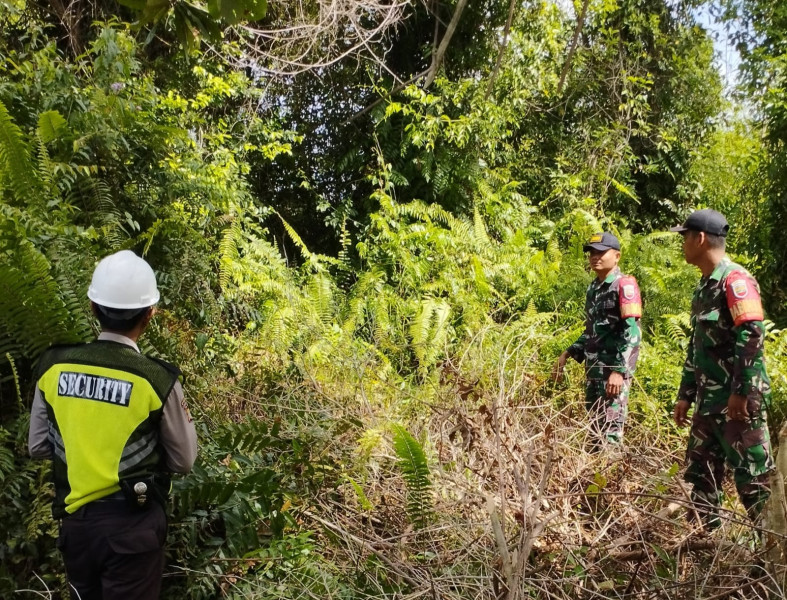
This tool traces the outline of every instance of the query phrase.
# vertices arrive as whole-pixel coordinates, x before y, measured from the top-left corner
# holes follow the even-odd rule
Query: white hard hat
[[[101,260],[94,271],[88,293],[88,298],[97,304],[105,307],[119,309],[133,309],[149,307],[157,303],[160,297],[153,270],[147,262],[129,250],[123,250],[108,256]]]

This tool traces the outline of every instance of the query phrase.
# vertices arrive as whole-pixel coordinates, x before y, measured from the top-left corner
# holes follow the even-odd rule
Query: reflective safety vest
[[[54,347],[47,351],[40,360],[38,385],[47,410],[49,425],[49,440],[53,447],[55,494],[53,512],[57,519],[74,512],[83,505],[119,491],[121,480],[147,476],[164,470],[164,452],[159,441],[159,427],[164,404],[179,375],[178,369],[172,365],[141,354],[131,347],[113,341],[98,341],[87,344]]]

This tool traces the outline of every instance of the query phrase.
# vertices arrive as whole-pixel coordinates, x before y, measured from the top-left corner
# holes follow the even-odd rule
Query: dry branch
[[[244,46],[244,54],[237,62],[267,75],[290,76],[309,71],[319,71],[343,60],[370,61],[387,72],[384,60],[386,38],[405,18],[405,10],[410,4],[409,0],[320,0],[315,3],[288,2],[271,6],[275,25],[268,28],[245,26],[239,29]]]

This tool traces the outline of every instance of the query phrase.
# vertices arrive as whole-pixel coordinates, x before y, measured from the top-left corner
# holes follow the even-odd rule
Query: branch
[[[509,11],[506,24],[504,29],[502,42],[498,53],[497,60],[489,81],[485,96],[485,101],[489,97],[493,89],[494,83],[499,72],[503,57],[509,41],[510,32],[515,8],[517,0],[511,0],[509,7]]]
[[[468,0],[459,0],[451,20],[439,46],[432,56],[432,63],[424,83],[424,90],[432,84],[434,80],[450,41],[458,25],[461,15],[467,4]]]
[[[716,548],[717,544],[714,540],[708,539],[700,539],[698,540],[688,540],[678,545],[664,548],[663,549],[666,553],[673,554],[685,551],[712,550]],[[649,556],[653,552],[646,549],[621,552],[609,555],[610,559],[622,562],[643,560]]]
[[[583,4],[578,19],[572,38],[567,56],[561,72],[557,90],[557,95],[560,95],[572,61],[575,52],[578,44],[578,40],[583,28],[587,9],[589,4],[589,0],[583,0]]]

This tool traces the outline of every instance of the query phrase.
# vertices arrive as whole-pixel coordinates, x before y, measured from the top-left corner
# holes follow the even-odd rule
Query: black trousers
[[[62,520],[59,547],[63,553],[72,599],[87,600],[155,600],[159,597],[164,563],[164,546],[167,530],[167,521],[163,508],[155,503],[147,510],[137,512],[121,500],[92,502]]]

